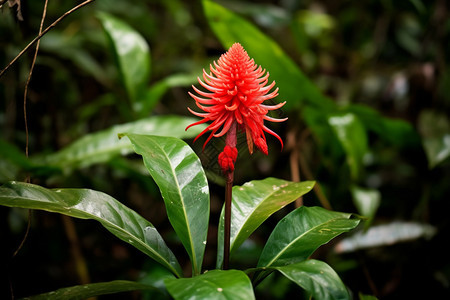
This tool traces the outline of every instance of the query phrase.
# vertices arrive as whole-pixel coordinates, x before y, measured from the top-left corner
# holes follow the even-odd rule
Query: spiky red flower
[[[268,149],[264,131],[276,137],[283,147],[282,139],[274,132],[264,125],[264,120],[275,122],[281,122],[288,119],[276,119],[267,115],[268,111],[274,110],[283,106],[285,102],[272,106],[264,105],[264,101],[274,98],[278,95],[278,88],[271,92],[270,91],[275,85],[275,80],[267,86],[269,74],[254,62],[239,43],[234,43],[231,48],[209,67],[212,73],[208,73],[203,69],[203,81],[198,77],[199,84],[210,92],[202,91],[192,86],[197,95],[189,93],[203,113],[196,112],[188,108],[191,113],[204,119],[187,126],[186,130],[192,126],[212,121],[197,137],[194,141],[208,131],[211,131],[203,147],[214,137],[220,137],[226,134],[231,134],[234,138],[227,138],[227,146],[235,148],[236,127],[242,130],[246,133],[249,152],[253,154],[253,143],[262,152],[267,155]],[[224,171],[230,171],[230,159],[220,159],[220,157],[231,157],[233,169],[237,154],[229,156],[230,150],[225,154],[219,155],[219,162]]]

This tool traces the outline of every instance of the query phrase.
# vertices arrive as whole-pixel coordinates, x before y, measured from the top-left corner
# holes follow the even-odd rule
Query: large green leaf
[[[102,295],[111,294],[129,291],[142,290],[151,290],[159,293],[158,289],[149,285],[131,281],[119,280],[114,281],[81,285],[58,289],[58,290],[46,293],[24,298],[23,299],[37,300],[60,299],[70,300],[79,299],[88,299],[88,298]]]
[[[257,265],[259,267],[273,267],[282,266],[299,262],[306,260],[317,248],[326,243],[341,233],[346,232],[354,228],[359,224],[360,220],[355,218],[351,218],[352,214],[331,211],[318,207],[307,207],[303,206],[290,213],[279,222],[271,234],[264,248]]]
[[[353,113],[347,113],[343,114],[339,113],[331,115],[328,119],[328,123],[332,128],[345,151],[352,178],[355,180],[359,177],[360,172],[362,168],[362,162],[364,154],[368,151],[368,146],[367,133],[361,122],[359,120]]]
[[[297,284],[311,294],[314,299],[327,300],[338,300],[351,299],[351,298],[345,286],[335,271],[328,265],[322,261],[314,260],[307,260],[302,262],[281,267],[277,267],[276,269],[289,279]]]
[[[284,107],[288,110],[293,108],[297,108],[305,102],[316,107],[327,108],[333,107],[333,102],[322,94],[320,90],[308,79],[298,67],[284,52],[274,41],[249,22],[220,5],[208,0],[203,0],[205,14],[212,29],[225,48],[229,48],[233,43],[238,42],[245,48],[251,58],[254,58],[256,63],[267,69],[270,73],[270,79],[276,81],[279,88],[279,101],[288,101]]]
[[[150,75],[150,50],[148,45],[143,37],[126,23],[106,13],[103,12],[98,14],[98,16],[104,28],[107,35],[111,41],[117,61],[119,69],[121,73],[123,82],[129,97],[133,103],[137,101],[143,89],[148,83]]]
[[[212,300],[216,299],[225,300],[239,300],[237,299],[248,300],[255,299],[254,294],[250,280],[244,272],[237,270],[212,270],[201,275],[190,278],[174,279],[166,279],[165,282],[167,289],[172,296],[177,300],[200,300],[207,299]]]
[[[122,240],[132,245],[158,262],[167,268],[178,277],[182,277],[182,270],[176,258],[153,225],[138,214],[115,199],[103,193],[97,191],[86,189],[47,189],[37,185],[17,182],[10,182],[0,188],[0,205],[15,207],[44,210],[63,214],[82,219],[92,219],[98,221],[109,231]]]
[[[120,154],[124,155],[133,152],[133,148],[127,139],[119,140],[117,135],[124,132],[146,134],[170,136],[181,138],[189,138],[194,137],[205,128],[202,126],[196,126],[188,131],[183,130],[187,126],[197,120],[193,118],[170,115],[164,116],[155,116],[124,124],[116,125],[110,128],[84,136],[68,146],[57,152],[46,156],[44,160],[46,165],[58,167],[67,171],[77,168],[87,167],[93,164],[105,162]],[[41,158],[35,158],[35,161],[41,161]]]
[[[153,178],[158,185],[165,203],[168,217],[173,227],[188,253],[192,263],[193,274],[200,274],[206,242],[209,218],[209,189],[207,180],[199,159],[193,150],[183,141],[177,138],[131,134],[124,134],[130,139],[136,152],[143,156],[144,163]]]
[[[315,184],[311,181],[301,182],[292,182],[274,178],[267,178],[263,180],[257,180],[245,183],[243,186],[233,186],[232,197],[231,229],[230,236],[230,252],[234,251],[270,216],[274,213],[311,190]],[[224,211],[222,211],[219,224],[217,262],[217,267],[220,268],[223,262]]]

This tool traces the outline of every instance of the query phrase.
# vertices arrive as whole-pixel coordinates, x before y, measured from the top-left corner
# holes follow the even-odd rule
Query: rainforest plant
[[[135,152],[142,156],[145,166],[159,188],[165,204],[168,219],[187,253],[192,267],[191,276],[186,276],[177,258],[152,223],[117,200],[101,192],[87,189],[48,189],[37,185],[13,181],[0,187],[0,204],[13,207],[45,210],[83,219],[97,220],[112,234],[141,251],[170,271],[172,275],[164,280],[165,288],[174,299],[254,299],[253,288],[273,272],[278,272],[304,289],[313,297],[319,299],[350,299],[345,286],[330,266],[320,260],[308,259],[316,249],[338,235],[356,227],[360,220],[350,214],[330,211],[319,207],[300,207],[285,216],[273,229],[254,268],[242,270],[238,266],[230,265],[234,253],[251,234],[271,215],[311,190],[315,183],[311,181],[294,182],[273,178],[251,181],[241,186],[232,186],[237,157],[236,138],[238,131],[242,131],[246,136],[249,152],[253,153],[253,145],[264,154],[269,154],[264,131],[274,136],[283,144],[282,139],[264,124],[264,120],[276,122],[287,121],[267,116],[268,111],[280,108],[285,102],[270,106],[262,103],[277,96],[274,82],[267,85],[269,75],[251,59],[240,44],[236,43],[211,68],[211,73],[203,72],[203,81],[199,78],[199,82],[208,92],[192,87],[199,96],[190,94],[204,114],[188,109],[195,115],[204,118],[186,127],[211,122],[196,138],[211,130],[204,144],[206,148],[211,139],[226,135],[224,150],[218,156],[218,162],[226,179],[225,204],[219,224],[216,270],[206,270],[202,268],[209,224],[210,202],[208,181],[198,156],[184,141],[173,137],[123,133],[119,136],[130,141]],[[156,288],[149,284],[127,281],[115,281],[107,283],[97,283],[58,290],[38,297],[84,297],[129,290],[143,290]]]

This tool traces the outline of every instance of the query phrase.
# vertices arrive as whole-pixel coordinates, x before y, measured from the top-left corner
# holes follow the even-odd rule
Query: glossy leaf
[[[109,231],[122,240],[130,244],[149,256],[167,268],[177,276],[182,277],[182,270],[175,256],[167,246],[162,238],[153,225],[138,214],[115,199],[103,193],[97,191],[86,189],[47,189],[37,185],[29,184],[18,182],[10,182],[0,188],[0,205],[24,208],[44,210],[51,212],[55,212],[82,219],[92,219],[98,221]]]
[[[327,300],[338,300],[351,299],[351,298],[345,286],[335,271],[327,264],[321,261],[311,259],[298,263],[275,268],[286,277],[307,291],[314,299]]]
[[[362,249],[374,247],[387,246],[420,238],[431,238],[436,234],[437,230],[433,225],[411,222],[403,222],[398,221],[387,224],[373,226],[365,232],[358,232],[355,234],[340,241],[335,248],[338,253],[346,252],[350,252]]]
[[[368,151],[368,146],[367,133],[361,122],[359,120],[354,114],[348,113],[344,114],[334,114],[329,117],[328,121],[346,153],[347,161],[350,168],[350,172],[353,179],[356,180],[359,176],[362,166],[363,155]]]
[[[258,262],[258,267],[273,267],[282,266],[299,262],[306,260],[316,249],[340,234],[349,231],[354,228],[359,224],[360,220],[352,218],[351,214],[329,211],[320,207],[307,207],[303,206],[290,213],[279,222],[269,237]]]
[[[150,76],[150,50],[148,45],[143,37],[126,23],[110,15],[103,12],[98,14],[100,20],[108,37],[109,37],[115,53],[119,69],[121,73],[123,82],[129,96],[132,102],[136,102],[143,89],[147,84]]]
[[[142,290],[147,290],[158,291],[157,289],[149,285],[131,281],[119,280],[114,281],[81,285],[58,289],[58,290],[46,293],[24,298],[22,299],[39,300],[66,299],[66,300],[73,299],[87,299],[93,297],[104,295],[117,293],[129,291]]]
[[[58,167],[67,171],[77,168],[82,168],[87,167],[93,164],[105,162],[120,154],[125,155],[134,151],[128,139],[118,140],[118,134],[123,132],[169,136],[181,138],[189,138],[194,137],[204,129],[204,126],[196,126],[188,131],[183,130],[187,126],[197,120],[193,118],[167,115],[165,116],[155,116],[124,124],[116,125],[108,129],[86,135],[59,151],[45,157],[45,161],[46,165]],[[35,158],[35,161],[41,161],[41,158]]]
[[[164,94],[172,87],[189,86],[197,82],[197,75],[199,72],[195,74],[176,74],[166,77],[159,81],[151,85],[144,93],[140,101],[134,104],[134,108],[137,113],[142,116],[145,116],[152,112],[154,108],[158,103]]]
[[[176,300],[199,300],[208,299],[212,300],[216,299],[227,300],[250,300],[255,298],[252,286],[250,280],[244,272],[237,270],[213,270],[192,278],[172,279],[166,279],[165,281],[167,289],[171,295]]]
[[[422,144],[428,160],[428,164],[430,169],[435,167],[446,160],[450,157],[450,118],[444,113],[440,113],[432,111],[424,111],[419,115],[418,125],[422,140]]]
[[[159,187],[164,200],[169,220],[188,253],[191,260],[194,274],[200,274],[206,242],[209,218],[209,190],[208,183],[199,158],[185,142],[177,138],[131,134],[126,134],[132,143],[136,153],[142,155],[146,167]]]
[[[369,219],[364,223],[365,228],[368,228],[376,213],[380,204],[381,200],[381,195],[379,191],[375,189],[371,189],[363,188],[356,186],[351,186],[351,190],[353,201],[357,209],[359,214]]]
[[[372,295],[368,295],[360,293],[359,294],[359,300],[378,300],[378,298]]]
[[[423,140],[423,145],[427,156],[430,169],[433,168],[446,160],[450,157],[450,133],[437,138],[427,138]]]
[[[269,80],[275,80],[279,89],[278,101],[288,101],[283,108],[287,110],[300,107],[303,103],[326,109],[333,107],[333,102],[322,94],[320,90],[308,79],[298,67],[274,41],[249,22],[220,5],[209,0],[203,0],[204,11],[208,21],[212,29],[225,48],[228,49],[233,43],[237,42],[241,43],[251,58],[254,58],[255,62],[267,70],[270,74]]]
[[[274,178],[265,178],[267,179],[248,182],[241,186],[233,186],[232,201],[230,248],[231,252],[237,249],[269,216],[308,192],[313,188],[314,182],[310,181],[300,182],[292,182]],[[222,209],[219,226],[217,259],[217,267],[220,268],[223,262],[223,246],[224,224],[224,213]]]

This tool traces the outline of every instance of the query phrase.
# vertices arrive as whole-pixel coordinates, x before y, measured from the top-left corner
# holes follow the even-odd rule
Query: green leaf
[[[419,130],[422,138],[422,142],[428,161],[429,168],[431,169],[450,158],[450,118],[444,113],[429,110],[421,111],[418,122]]]
[[[211,300],[218,299],[222,300],[226,299],[233,300],[239,300],[237,299],[248,300],[255,299],[253,289],[250,280],[244,272],[237,270],[229,270],[225,271],[221,270],[213,270],[192,278],[172,279],[166,279],[165,282],[167,289],[171,295],[176,300],[198,300],[207,299]]]
[[[46,39],[41,39],[40,48],[47,53],[51,54],[52,59],[53,58],[57,57],[65,61],[69,61],[73,64],[66,64],[62,67],[70,68],[73,73],[72,65],[92,76],[102,84],[108,85],[110,78],[110,72],[105,72],[105,70],[92,55],[86,45],[87,35],[84,30],[83,33],[75,35],[73,33],[65,31],[60,31],[52,30],[46,34]],[[93,32],[94,36],[96,33],[94,30]]]
[[[270,74],[269,80],[275,80],[279,89],[279,101],[288,101],[284,107],[287,110],[300,107],[303,103],[326,109],[333,107],[334,103],[328,98],[324,96],[320,90],[308,79],[298,67],[284,52],[277,43],[276,43],[256,27],[244,19],[218,4],[208,0],[203,0],[204,11],[208,21],[212,29],[224,47],[228,49],[233,43],[238,42],[245,48],[251,58],[254,58],[255,62],[267,70]]]
[[[423,145],[427,156],[429,168],[431,169],[443,162],[450,157],[450,133],[436,138],[423,138]]]
[[[55,153],[49,155],[44,158],[47,165],[58,167],[68,172],[77,168],[84,168],[93,164],[105,162],[120,154],[125,155],[133,152],[133,148],[127,139],[119,140],[117,135],[124,132],[146,134],[170,136],[181,138],[189,138],[194,137],[204,129],[204,126],[196,126],[185,132],[185,127],[197,120],[193,118],[167,115],[165,116],[155,116],[124,124],[116,125],[108,129],[86,135],[76,141],[65,148]],[[40,158],[34,158],[35,161],[43,160]]]
[[[376,213],[380,204],[381,200],[381,195],[379,191],[375,189],[369,189],[363,188],[356,186],[352,186],[351,191],[354,203],[357,209],[359,214],[369,219],[364,223],[365,228],[368,228]]]
[[[158,103],[162,97],[170,88],[174,87],[185,86],[189,86],[197,82],[197,75],[191,74],[174,74],[163,79],[155,83],[149,88],[143,94],[140,102],[134,104],[134,108],[141,116],[145,116],[152,112],[154,108]]]
[[[308,106],[301,110],[302,117],[305,122],[307,126],[311,130],[318,145],[321,153],[322,159],[322,163],[330,169],[336,168],[336,160],[341,157],[344,153],[343,149],[336,135],[331,127],[328,123],[328,112],[324,112],[323,110]]]
[[[150,66],[151,60],[149,47],[145,39],[137,32],[126,23],[106,13],[102,12],[97,15],[103,26],[105,31],[111,42],[116,56],[118,67],[121,73],[123,82],[129,97],[132,102],[136,102],[143,89],[147,84],[150,76]]]
[[[375,133],[382,139],[394,145],[411,147],[420,143],[419,136],[411,124],[406,121],[399,119],[394,119],[382,116],[379,112],[369,107],[364,105],[352,104],[345,108],[345,111],[353,114],[357,116],[367,130]]]
[[[165,203],[168,217],[173,227],[184,246],[192,262],[193,274],[200,274],[206,242],[209,218],[209,189],[207,180],[200,161],[194,151],[182,140],[170,137],[153,136],[130,134],[125,134],[132,142],[135,152],[143,156],[144,164],[159,187]]]
[[[303,206],[290,213],[279,222],[269,237],[258,262],[257,267],[273,267],[282,266],[299,262],[306,260],[316,249],[340,234],[348,231],[354,228],[359,224],[360,220],[351,218],[352,214],[329,211],[320,207],[307,207]]]
[[[245,183],[243,186],[237,186],[233,187],[232,196],[232,204],[230,242],[230,252],[235,251],[269,216],[308,192],[313,188],[314,182],[310,181],[300,182],[292,182],[274,178],[267,178],[263,180],[257,180]],[[223,261],[223,255],[224,215],[223,208],[219,224],[217,260],[217,268],[221,268]]]
[[[378,298],[372,295],[364,295],[366,294],[359,293],[359,300],[378,300]]]
[[[298,263],[275,268],[286,277],[310,293],[314,299],[327,300],[336,300],[351,299],[351,298],[345,286],[335,271],[327,264],[321,261],[311,259]]]
[[[182,277],[182,270],[175,256],[167,246],[162,238],[153,225],[138,214],[115,199],[103,193],[97,191],[86,189],[47,189],[37,185],[17,182],[10,182],[0,188],[0,205],[23,208],[45,210],[51,212],[55,212],[82,219],[92,219],[98,221],[109,231],[122,240],[132,245],[158,262],[167,268],[178,277]]]
[[[74,299],[86,299],[92,297],[129,291],[142,290],[147,290],[158,291],[156,288],[149,285],[143,284],[137,282],[121,280],[116,280],[114,281],[106,282],[89,284],[81,285],[58,289],[58,290],[46,293],[24,298],[23,299],[37,300],[58,299],[63,299],[67,300]]]
[[[359,231],[355,234],[340,241],[335,248],[336,252],[341,253],[354,251],[367,248],[385,246],[389,246],[398,243],[415,240],[416,239],[423,238],[430,239],[436,234],[437,228],[429,224],[412,222],[406,222],[396,221],[394,222],[370,227],[367,231],[363,232]]]
[[[328,123],[332,128],[345,151],[352,179],[354,180],[358,179],[362,168],[362,162],[364,154],[368,151],[368,146],[367,133],[361,122],[359,120],[354,114],[348,113],[343,114],[333,114],[328,119]]]
[[[34,166],[30,160],[25,156],[24,151],[19,149],[14,145],[0,138],[0,157],[11,162],[15,165],[28,170],[30,169]]]
[[[14,145],[0,138],[0,182],[3,183],[15,179],[19,176],[19,172],[26,170],[30,171],[36,166],[25,156],[24,151],[19,149]]]

